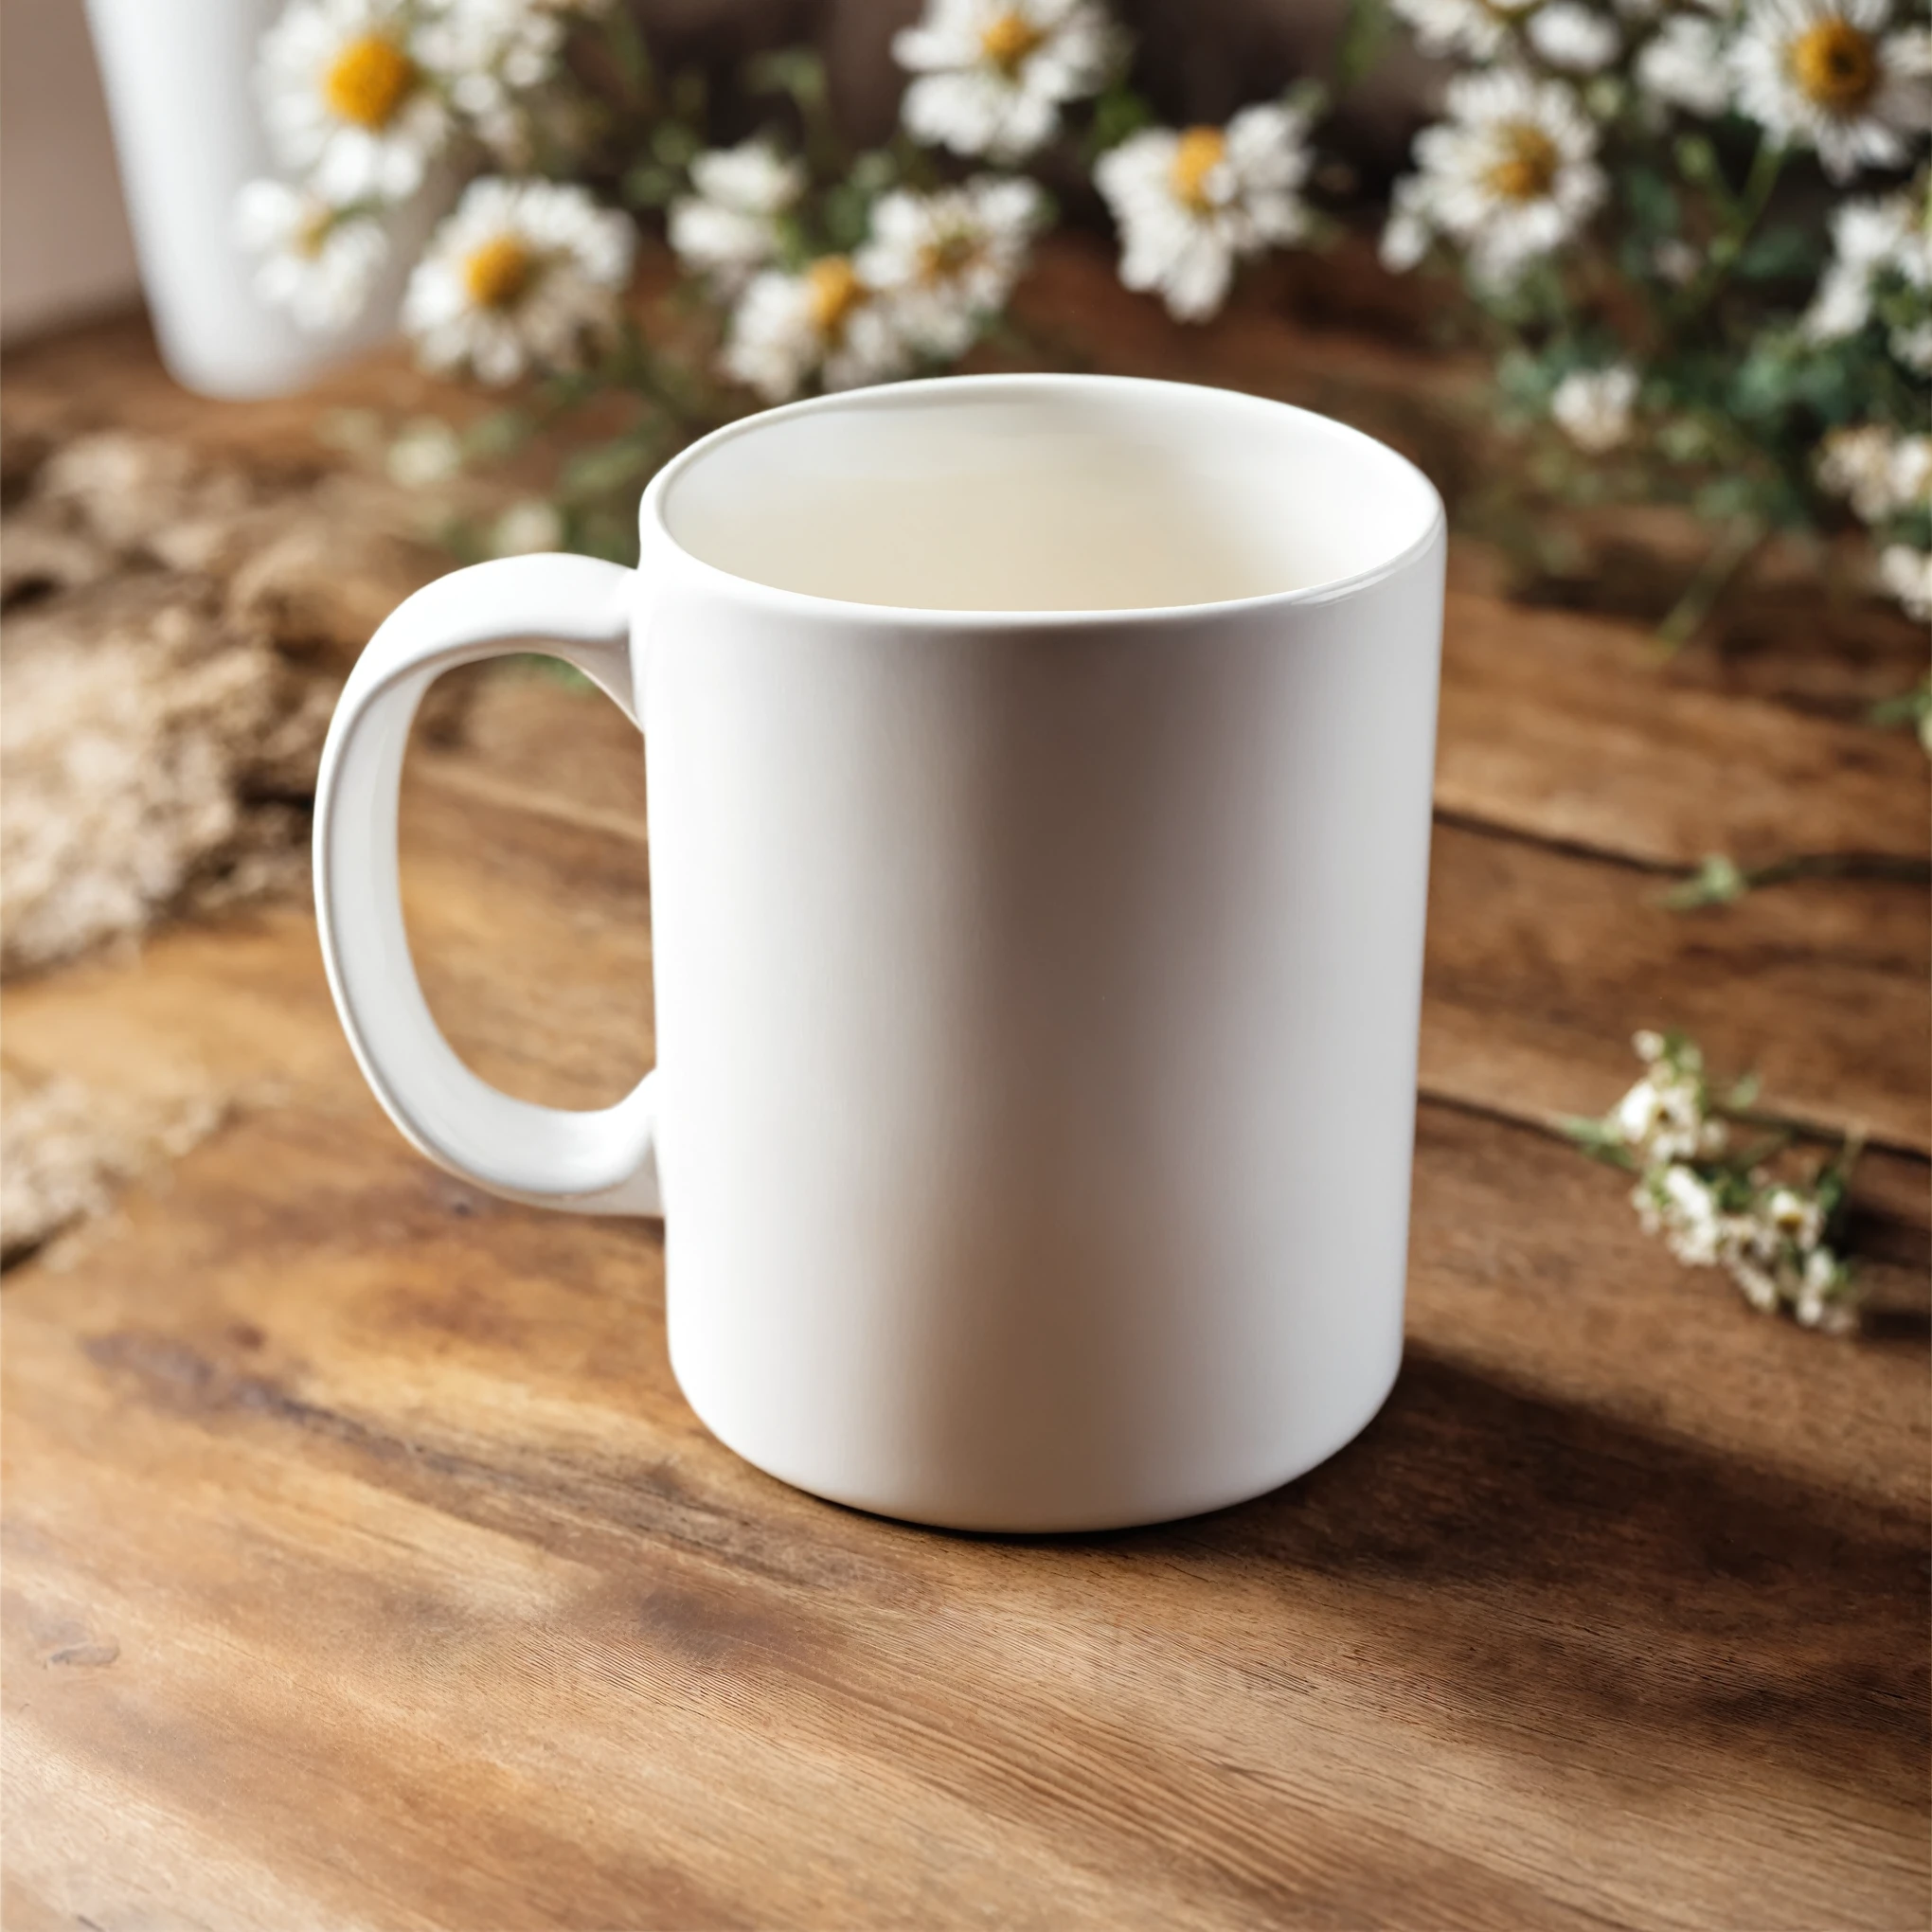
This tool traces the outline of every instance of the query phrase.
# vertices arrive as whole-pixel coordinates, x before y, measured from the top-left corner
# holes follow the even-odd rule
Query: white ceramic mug
[[[317,906],[332,991],[364,1072],[399,1128],[431,1159],[494,1192],[560,1208],[666,1216],[670,1355],[693,1409],[725,1443],[766,1471],[823,1496],[896,1516],[988,1530],[1081,1530],[1176,1517],[1264,1493],[1330,1456],[1380,1407],[1400,1362],[1444,546],[1440,501],[1410,463],[1354,430],[1284,405],[1208,388],[1096,377],[1011,376],[910,384],[803,402],[721,429],[669,464],[644,495],[637,571],[574,557],[521,557],[454,573],[412,597],[379,631],[347,687],[324,758],[316,824]],[[398,783],[412,711],[433,676],[455,664],[548,649],[590,676],[646,728],[658,1065],[624,1102],[579,1114],[512,1100],[474,1076],[438,1033],[413,971],[397,892]]]

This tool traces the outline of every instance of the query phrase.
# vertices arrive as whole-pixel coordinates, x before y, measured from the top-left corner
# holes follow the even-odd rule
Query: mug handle
[[[429,1011],[411,958],[401,904],[398,859],[399,792],[406,742],[417,706],[438,673],[467,663],[527,651],[555,655],[588,676],[638,724],[629,636],[634,573],[607,562],[560,554],[517,556],[457,570],[416,592],[384,622],[355,666],[334,713],[319,770],[314,830],[315,897],[322,951],[336,1008],[362,1071],[395,1125],[431,1161],[492,1192],[529,1204],[585,1213],[661,1215],[655,1148],[654,1074],[648,1074],[625,1100],[601,1111],[565,1111],[513,1099],[475,1076],[450,1047]]]

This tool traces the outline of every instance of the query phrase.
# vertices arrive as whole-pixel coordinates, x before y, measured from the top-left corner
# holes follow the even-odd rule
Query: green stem
[[[1766,138],[1758,145],[1743,193],[1726,206],[1727,220],[1723,233],[1712,245],[1705,272],[1687,293],[1671,320],[1673,329],[1681,331],[1703,313],[1724,287],[1731,268],[1765,211],[1784,164],[1785,149]]]
[[[1673,607],[1659,625],[1655,635],[1666,655],[1673,655],[1693,638],[1729,586],[1770,534],[1758,518],[1744,517],[1738,521],[1714,544]]]
[[[1740,868],[1721,854],[1711,854],[1698,869],[1658,896],[1658,903],[1670,909],[1681,911],[1731,903],[1750,891],[1807,878],[1856,878],[1923,885],[1932,881],[1932,861],[1900,855],[1859,853],[1793,854],[1751,868]]]

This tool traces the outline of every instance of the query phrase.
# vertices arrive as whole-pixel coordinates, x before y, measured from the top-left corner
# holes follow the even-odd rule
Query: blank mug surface
[[[1110,378],[961,378],[820,400],[749,419],[685,452],[646,492],[628,654],[647,745],[658,1054],[649,1134],[666,1224],[670,1352],[685,1394],[719,1438],[763,1469],[822,1495],[898,1516],[988,1530],[1084,1530],[1190,1513],[1265,1492],[1332,1454],[1381,1405],[1400,1362],[1443,558],[1441,506],[1425,479],[1394,453],[1323,418],[1232,393]]]

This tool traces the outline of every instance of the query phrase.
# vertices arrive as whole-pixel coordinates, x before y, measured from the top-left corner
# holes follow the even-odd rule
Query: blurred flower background
[[[517,395],[455,458],[469,463],[522,441],[530,423],[618,396],[630,413],[595,454],[580,449],[554,505],[564,542],[623,555],[628,520],[614,507],[683,440],[757,402],[949,368],[1011,331],[1007,305],[1041,236],[1060,224],[1111,232],[1122,282],[1190,324],[1217,314],[1246,266],[1274,251],[1330,251],[1372,233],[1388,276],[1429,277],[1445,337],[1480,347],[1494,371],[1493,420],[1526,444],[1507,490],[1524,504],[1679,503],[1710,527],[1709,549],[1661,630],[1681,644],[1770,537],[1868,531],[1866,583],[1919,618],[1932,613],[1932,257],[1925,160],[1932,121],[1932,32],[1899,0],[1357,0],[1319,57],[1215,121],[1164,123],[1160,103],[1187,95],[1187,42],[1142,45],[1106,0],[933,0],[891,39],[898,126],[868,146],[848,138],[815,50],[768,47],[720,81],[714,63],[669,68],[631,11],[607,0],[291,0],[260,45],[259,105],[283,172],[242,192],[238,229],[259,255],[259,292],[316,331],[346,328],[378,277],[411,203],[455,204],[411,268],[402,317],[425,364]],[[667,243],[684,277],[681,313],[697,326],[654,342],[629,295],[638,236]],[[1364,142],[1361,109],[1392,57],[1434,112],[1412,136]],[[1899,703],[1932,731],[1923,691]]]

